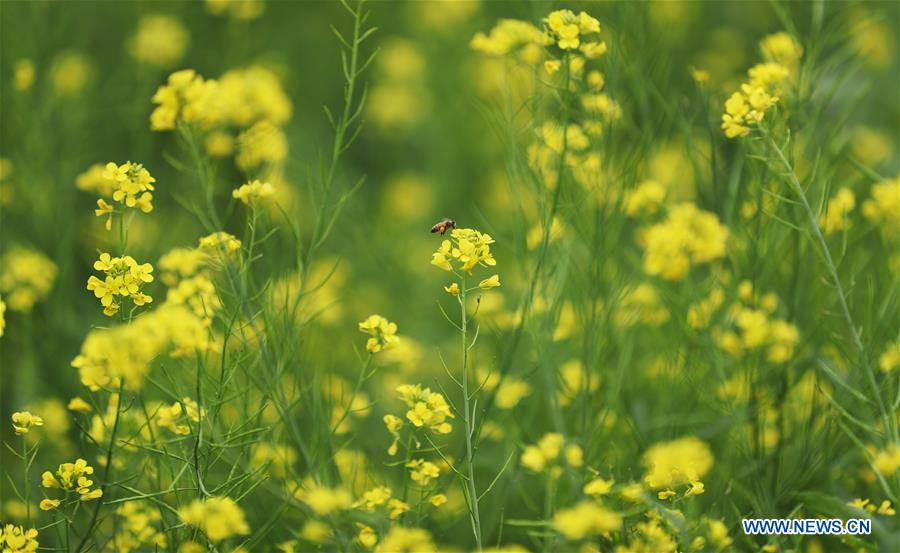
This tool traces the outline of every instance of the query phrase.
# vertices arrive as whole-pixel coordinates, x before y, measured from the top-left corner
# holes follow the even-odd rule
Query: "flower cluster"
[[[750,131],[750,126],[759,124],[763,119],[766,112],[779,101],[781,93],[779,85],[791,75],[790,69],[780,62],[784,62],[794,65],[802,53],[800,46],[787,37],[793,43],[786,46],[784,37],[773,35],[763,40],[762,47],[764,53],[769,59],[782,61],[770,61],[756,65],[748,71],[748,81],[742,84],[739,90],[734,92],[725,103],[725,111],[722,116],[721,127],[728,138],[745,137]]]
[[[409,408],[405,417],[417,428],[425,427],[439,434],[449,434],[452,430],[452,425],[446,420],[454,417],[443,395],[432,391],[428,388],[422,388],[419,384],[413,385],[405,384],[397,388],[400,397]]]
[[[399,337],[396,336],[397,328],[397,324],[389,321],[384,317],[376,314],[373,314],[363,321],[358,323],[360,331],[371,336],[367,341],[366,346],[367,352],[376,353],[391,347],[399,341]]]
[[[854,209],[856,202],[854,193],[848,187],[843,187],[838,190],[836,195],[828,201],[826,212],[819,217],[818,224],[826,235],[848,228],[850,224],[848,217],[849,213]]]
[[[271,197],[275,192],[274,186],[268,182],[262,182],[258,180],[253,180],[232,191],[232,197],[239,200],[245,204],[248,205],[257,200]]]
[[[152,211],[152,191],[155,189],[153,185],[155,179],[143,165],[128,161],[121,165],[111,162],[107,163],[104,168],[103,177],[112,183],[112,200],[131,208],[138,208],[145,213]]]
[[[215,81],[208,81],[189,68],[171,74],[168,79],[167,84],[160,86],[152,98],[153,103],[158,104],[150,116],[151,129],[155,131],[166,131],[175,129],[179,117],[189,124],[197,124],[205,128],[211,126],[216,119],[212,97],[216,85]]]
[[[15,526],[11,524],[7,524],[4,526],[0,526],[0,550],[4,553],[33,553],[38,550],[39,544],[37,540],[38,530],[33,528],[26,530],[21,526]]]
[[[199,248],[208,252],[217,253],[231,254],[237,251],[241,248],[241,241],[232,235],[223,231],[219,231],[203,237],[199,239]]]
[[[426,486],[434,479],[440,477],[440,470],[438,466],[431,462],[423,459],[413,459],[406,463],[405,467],[410,469],[410,476],[412,480],[421,486]]]
[[[665,220],[647,229],[642,238],[644,253],[644,270],[651,275],[658,275],[667,280],[675,281],[680,280],[685,276],[692,265],[707,263],[725,255],[729,233],[726,227],[720,223],[715,214],[701,210],[691,203],[682,203],[671,208]]]
[[[42,418],[27,411],[13,413],[11,418],[14,430],[17,435],[22,435],[28,433],[31,427],[39,427],[44,425],[44,422]]]
[[[766,294],[759,298],[755,298],[751,282],[745,281],[738,286],[738,295],[741,301],[734,302],[728,308],[719,324],[713,327],[713,335],[721,348],[736,358],[749,351],[764,350],[767,361],[774,363],[785,363],[791,359],[799,339],[799,332],[796,326],[785,320],[771,316],[778,309],[778,298],[773,294]],[[714,291],[704,304],[692,309],[688,314],[695,313],[694,322],[707,318],[705,314],[700,315],[698,311],[709,310],[714,313],[721,304],[722,297]]]
[[[81,347],[80,353],[70,364],[78,369],[82,384],[93,391],[117,385],[122,378],[126,387],[133,390],[141,388],[144,376],[149,372],[151,362],[171,347],[171,357],[180,357],[204,351],[209,348],[209,333],[208,322],[200,319],[185,307],[166,302],[157,309],[137,317],[129,324],[106,328],[98,328],[89,332]]]
[[[590,537],[604,535],[619,530],[623,525],[622,516],[592,501],[587,500],[579,503],[573,507],[561,510],[554,515],[552,523],[555,530],[570,540],[580,540]]]
[[[645,484],[652,489],[665,489],[660,495],[660,499],[671,497],[669,488],[681,485],[688,484],[687,495],[697,495],[702,492],[703,486],[700,480],[711,470],[713,463],[713,457],[708,445],[696,437],[690,436],[667,442],[658,443],[650,447],[643,455],[642,462],[647,470],[643,479]]]
[[[572,468],[580,468],[583,464],[583,449],[575,443],[566,443],[566,438],[560,433],[546,433],[536,444],[527,446],[524,450],[521,457],[521,464],[531,472],[540,473],[549,470],[550,477],[556,477],[562,474],[563,467],[559,464],[563,461]]]
[[[46,470],[42,475],[42,487],[49,489],[57,488],[69,492],[73,491],[77,493],[80,501],[88,501],[99,498],[103,495],[103,491],[98,488],[91,489],[94,482],[87,477],[95,471],[84,459],[78,459],[73,463],[66,463],[60,464],[55,474]],[[46,510],[55,509],[62,501],[46,498],[40,504],[41,509]]]
[[[456,261],[459,271],[470,272],[474,267],[479,265],[487,267],[496,265],[496,261],[490,250],[490,244],[494,243],[493,238],[488,234],[472,229],[452,229],[451,234],[451,239],[442,241],[440,248],[433,254],[431,264],[436,266],[446,271],[452,271],[454,268],[450,261]]]
[[[230,498],[224,497],[211,497],[205,500],[195,499],[189,504],[181,508],[178,512],[180,520],[184,523],[197,528],[204,532],[211,542],[218,542],[236,536],[250,534],[250,529],[245,519],[243,512],[236,502]]]
[[[197,402],[189,398],[185,397],[179,402],[175,402],[168,406],[164,405],[160,406],[156,413],[156,422],[159,427],[167,429],[176,434],[184,436],[191,433],[189,422],[198,423],[206,411],[200,407]]]
[[[885,237],[890,240],[897,241],[897,228],[900,228],[900,176],[890,179],[886,179],[874,185],[871,192],[871,198],[866,200],[862,206],[862,212],[865,218],[882,228]]]
[[[349,492],[345,489],[341,487],[332,488],[314,483],[316,482],[306,482],[304,486],[299,488],[294,492],[294,496],[305,503],[318,515],[322,516],[341,511],[350,508],[352,504],[352,498]]]
[[[141,17],[134,35],[130,38],[127,45],[129,52],[134,59],[160,67],[167,68],[177,64],[183,57],[190,40],[188,32],[178,20],[170,16],[159,14],[148,14]]]
[[[114,550],[126,553],[131,551],[158,550],[164,549],[168,543],[165,533],[158,528],[161,517],[160,511],[154,506],[136,501],[130,501],[123,504],[116,510],[116,514],[119,518],[118,525],[119,530],[114,539]]]
[[[583,11],[576,15],[571,10],[558,10],[550,13],[544,21],[545,25],[545,31],[551,42],[564,51],[577,50],[588,59],[592,59],[604,54],[607,50],[606,43],[598,40],[597,36],[600,31],[600,22]]]
[[[8,250],[0,259],[0,291],[3,295],[11,310],[21,312],[29,312],[37,301],[47,296],[54,285],[58,271],[57,266],[46,256],[41,252],[16,246]]]
[[[152,297],[141,291],[143,285],[153,281],[152,273],[153,269],[152,265],[148,263],[140,264],[129,256],[113,257],[108,253],[102,253],[94,264],[94,269],[105,273],[105,278],[101,279],[92,275],[87,282],[87,290],[92,291],[101,303],[107,316],[113,316],[119,311],[120,305],[116,298],[129,297],[136,307],[152,302]]]

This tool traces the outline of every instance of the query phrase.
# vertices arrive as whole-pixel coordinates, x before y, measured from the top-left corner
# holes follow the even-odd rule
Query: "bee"
[[[443,236],[447,230],[456,229],[456,222],[452,219],[447,218],[440,221],[434,225],[431,229],[431,233],[435,233],[439,232]]]

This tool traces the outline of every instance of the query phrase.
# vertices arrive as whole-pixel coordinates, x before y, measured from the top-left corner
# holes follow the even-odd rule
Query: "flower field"
[[[550,2],[454,0],[31,2],[0,2],[0,533],[0,552],[526,552],[890,552],[900,550],[900,52],[900,6],[895,2]],[[746,535],[742,519],[871,520],[867,535]]]

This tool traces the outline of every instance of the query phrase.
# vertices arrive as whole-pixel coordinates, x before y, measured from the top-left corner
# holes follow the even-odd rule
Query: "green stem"
[[[880,409],[885,433],[893,428],[884,403],[876,379],[860,337],[849,310],[844,291],[838,275],[836,267],[824,236],[817,222],[816,217],[807,199],[804,191],[791,164],[770,135],[766,133],[768,143],[784,167],[788,182],[794,194],[800,202],[807,217],[810,229],[817,242],[826,263],[826,267],[837,294],[842,314],[862,363],[870,386]]]
[[[80,553],[91,535],[96,524],[99,512],[107,496],[107,489],[112,468],[113,455],[115,442],[119,424],[122,404],[123,400],[124,383],[124,379],[120,377],[120,384],[117,398],[116,411],[108,448],[106,454],[106,461],[104,469],[103,482],[101,487],[102,493],[101,497],[97,499],[97,503],[93,511],[89,525],[84,535],[75,549],[76,553]]]
[[[468,468],[467,491],[469,498],[471,520],[476,541],[477,551],[482,551],[482,536],[477,493],[474,472],[472,438],[474,427],[473,421],[475,412],[470,412],[468,382],[468,353],[466,299],[466,280],[463,274],[461,290],[459,297],[461,308],[461,335],[462,357],[462,381],[464,426],[466,449],[466,460]]]

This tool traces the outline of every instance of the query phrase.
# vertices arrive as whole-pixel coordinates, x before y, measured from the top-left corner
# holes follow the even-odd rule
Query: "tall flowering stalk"
[[[460,333],[462,355],[461,380],[454,379],[461,388],[463,396],[462,413],[466,451],[467,474],[463,476],[465,482],[464,491],[469,509],[470,518],[478,550],[482,550],[482,534],[479,507],[479,498],[475,481],[473,436],[475,432],[475,404],[471,402],[477,391],[470,395],[469,384],[468,355],[477,340],[478,331],[476,326],[475,336],[469,341],[469,315],[467,311],[467,298],[469,293],[478,290],[487,290],[500,286],[499,275],[495,274],[480,281],[477,286],[468,287],[467,278],[476,267],[490,268],[497,264],[490,250],[490,246],[494,241],[489,234],[466,228],[452,230],[450,239],[444,240],[438,250],[433,254],[431,263],[439,268],[453,273],[457,279],[444,289],[449,294],[455,296],[460,308],[460,323],[457,327]]]

